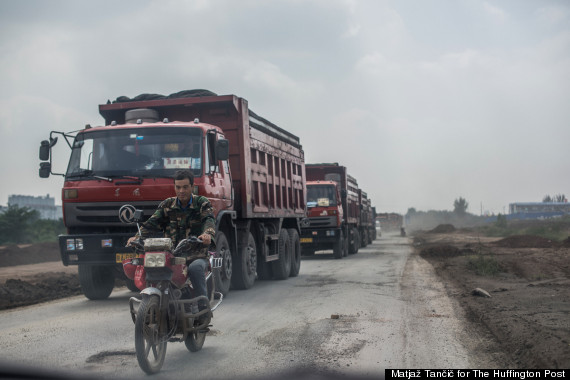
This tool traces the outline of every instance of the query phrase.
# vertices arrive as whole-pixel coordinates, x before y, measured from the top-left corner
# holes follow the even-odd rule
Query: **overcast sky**
[[[300,137],[307,163],[337,162],[348,167],[379,212],[406,212],[411,206],[419,210],[452,210],[454,200],[461,196],[469,202],[468,212],[505,212],[512,201],[541,201],[546,194],[570,193],[570,2],[549,0],[343,1],[330,0],[124,1],[53,1],[0,0],[0,108],[1,174],[0,204],[6,205],[9,194],[52,195],[59,205],[62,177],[38,178],[38,145],[52,130],[69,131],[103,123],[97,105],[122,95],[133,97],[142,93],[170,94],[181,90],[203,88],[221,95],[232,94],[245,98],[253,111]],[[64,172],[68,151],[60,141],[55,171]]]

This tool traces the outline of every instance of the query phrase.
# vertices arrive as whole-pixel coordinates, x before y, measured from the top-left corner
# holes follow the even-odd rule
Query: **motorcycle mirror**
[[[143,217],[143,210],[136,210],[134,214],[133,221],[137,223],[141,221]]]

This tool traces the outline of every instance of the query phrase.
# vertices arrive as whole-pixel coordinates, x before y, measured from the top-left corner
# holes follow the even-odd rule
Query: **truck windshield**
[[[337,201],[335,187],[331,185],[311,185],[307,187],[307,207],[320,207],[337,206]]]
[[[65,178],[70,180],[98,176],[112,178],[122,176],[155,177],[172,177],[175,171],[179,169],[192,169],[195,176],[200,176],[202,172],[202,146],[201,129],[157,127],[153,128],[120,129],[97,131],[87,131],[78,134],[75,139],[70,160]]]

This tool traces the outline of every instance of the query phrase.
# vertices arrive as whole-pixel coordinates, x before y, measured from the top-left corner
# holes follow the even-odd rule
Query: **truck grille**
[[[309,219],[310,223],[310,227],[336,227],[337,221],[337,220],[336,216],[330,216],[326,217],[319,217],[311,218]]]
[[[98,204],[88,203],[65,203],[64,208],[65,221],[67,227],[82,227],[89,226],[98,227],[102,226],[113,227],[126,226],[119,219],[119,209],[126,203],[118,202],[102,202]],[[160,201],[147,201],[143,202],[128,202],[137,209],[143,210],[144,216],[143,220],[146,220],[156,209]]]

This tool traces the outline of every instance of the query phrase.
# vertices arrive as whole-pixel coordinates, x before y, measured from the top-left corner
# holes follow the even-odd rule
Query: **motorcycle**
[[[134,281],[135,286],[140,289],[141,298],[131,297],[129,301],[131,317],[135,325],[135,347],[138,363],[142,370],[148,374],[158,373],[165,361],[167,342],[184,342],[188,350],[192,352],[199,351],[204,344],[214,310],[222,303],[223,294],[215,291],[213,270],[221,267],[222,259],[214,256],[216,252],[209,252],[209,260],[205,273],[208,296],[197,296],[188,275],[185,253],[192,250],[203,248],[202,241],[194,236],[181,241],[173,250],[171,238],[151,238],[135,240],[131,244],[135,252],[135,258],[123,260],[123,269],[127,278]],[[142,211],[136,209],[134,217],[140,232],[139,222],[142,217]],[[201,311],[198,303],[200,301],[207,306]]]

